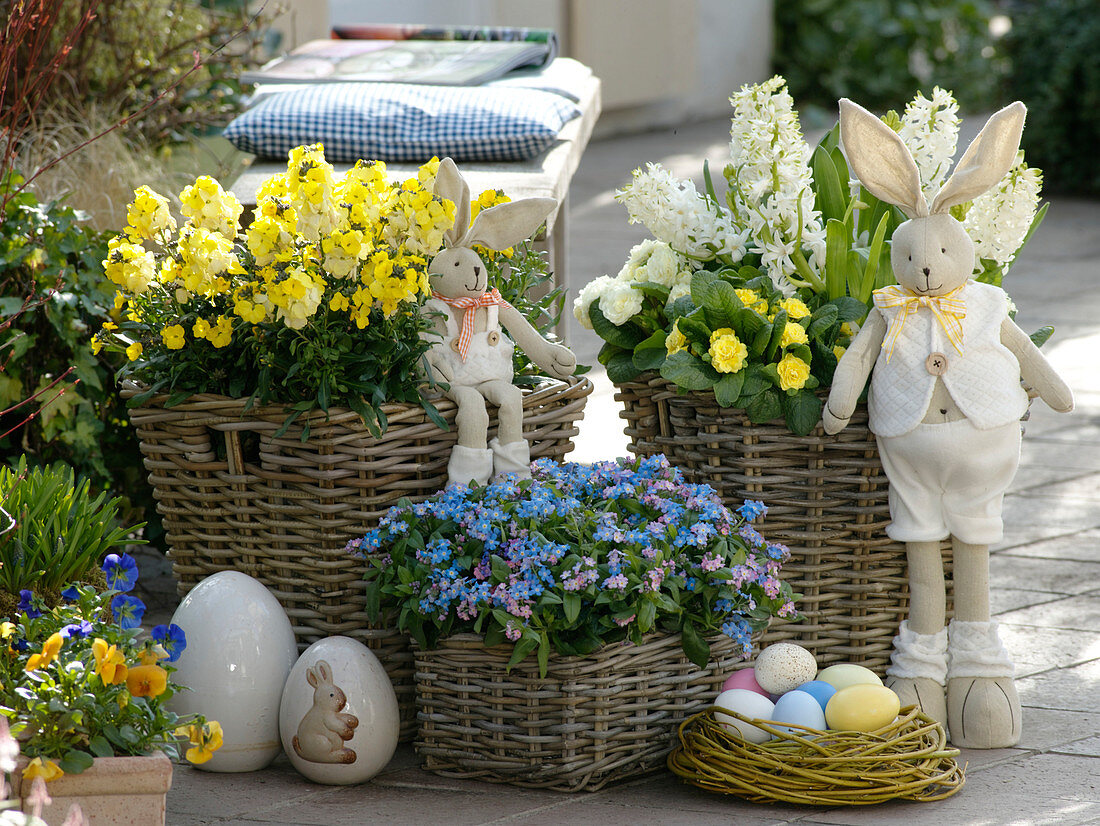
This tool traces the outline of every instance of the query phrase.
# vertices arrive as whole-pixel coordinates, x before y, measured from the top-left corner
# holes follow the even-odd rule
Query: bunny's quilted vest
[[[889,362],[885,350],[880,351],[873,372],[869,397],[869,427],[876,435],[886,437],[900,436],[914,429],[923,420],[933,393],[937,376],[941,379],[960,410],[977,429],[986,430],[1018,420],[1027,409],[1027,396],[1020,383],[1020,368],[1016,356],[1000,342],[1000,328],[1008,313],[1008,301],[1003,289],[970,280],[958,294],[965,301],[966,316],[962,319],[963,341],[961,354],[948,340],[940,323],[929,309],[923,308],[909,316],[895,344]],[[903,308],[878,306],[889,327]]]

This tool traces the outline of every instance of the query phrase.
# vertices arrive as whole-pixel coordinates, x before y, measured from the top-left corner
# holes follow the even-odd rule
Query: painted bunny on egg
[[[523,478],[530,475],[530,450],[522,431],[523,403],[521,390],[512,383],[514,339],[533,362],[555,378],[565,379],[575,370],[576,358],[568,348],[548,342],[519,311],[503,300],[497,290],[488,290],[488,270],[471,245],[480,244],[495,250],[505,249],[529,237],[557,206],[556,200],[545,198],[522,199],[481,210],[471,225],[470,190],[450,157],[438,165],[434,193],[455,203],[455,224],[445,235],[446,248],[431,261],[429,274],[433,295],[425,304],[438,312],[436,327],[425,335],[434,343],[426,355],[433,379],[449,384],[448,396],[456,402],[458,438],[448,465],[448,484],[486,483],[495,474],[511,473]],[[487,442],[488,417],[486,399],[498,407],[498,436]],[[502,334],[502,325],[513,338]]]
[[[1021,420],[1029,402],[1021,378],[1054,410],[1067,413],[1073,406],[1072,393],[1025,333],[1008,317],[1008,298],[1001,289],[971,280],[975,259],[974,243],[948,209],[972,200],[997,184],[1015,162],[1026,110],[1018,101],[991,116],[929,206],[922,193],[918,168],[901,138],[877,117],[847,99],[840,100],[841,141],[853,172],[872,195],[898,206],[910,217],[892,235],[891,262],[898,285],[874,291],[874,308],[838,366],[823,417],[825,432],[838,433],[850,419],[869,373],[872,377],[868,401],[870,422],[890,484],[888,536],[906,543],[911,597],[908,621],[902,622],[886,674],[904,704],[914,703],[947,726],[954,745],[990,749],[1014,745],[1020,737],[1020,706],[1012,678],[1013,667],[990,618],[988,588],[988,546],[1002,538],[1002,501],[1020,460]],[[945,629],[945,588],[940,541],[952,537],[955,617]]]

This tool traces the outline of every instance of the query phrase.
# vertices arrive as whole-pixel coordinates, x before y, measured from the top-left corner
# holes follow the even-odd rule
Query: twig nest
[[[772,695],[780,695],[814,679],[817,673],[817,664],[811,652],[793,643],[780,642],[771,645],[762,650],[755,661],[754,674],[757,683]]]

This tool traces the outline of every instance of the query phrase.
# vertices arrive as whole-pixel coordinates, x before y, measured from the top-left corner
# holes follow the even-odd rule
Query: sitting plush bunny
[[[488,291],[488,269],[471,246],[478,243],[495,250],[505,249],[529,237],[558,205],[553,199],[534,198],[505,203],[481,211],[470,225],[470,189],[449,157],[438,166],[434,193],[455,203],[455,224],[445,235],[446,248],[433,259],[428,269],[434,296],[425,303],[439,313],[436,328],[427,334],[433,345],[426,355],[433,379],[449,384],[447,395],[457,403],[458,439],[448,465],[448,484],[476,482],[484,486],[493,474],[513,473],[521,477],[530,476],[530,450],[522,431],[523,406],[521,390],[513,384],[513,341],[502,333],[502,324],[530,359],[552,376],[563,380],[573,373],[577,359],[568,348],[547,342],[519,311],[503,300],[496,290]],[[499,435],[487,444],[488,417],[485,399],[498,406]]]
[[[1020,707],[1012,679],[1013,667],[990,619],[988,589],[988,545],[1002,538],[1002,500],[1019,464],[1021,420],[1029,402],[1020,377],[1054,410],[1067,413],[1074,406],[1071,392],[1027,336],[1008,316],[1008,298],[1001,289],[971,280],[975,257],[973,242],[948,209],[971,200],[997,184],[1015,162],[1026,110],[1019,101],[992,115],[929,207],[922,193],[918,169],[902,140],[882,121],[849,100],[840,100],[841,141],[854,174],[874,196],[900,207],[909,217],[893,234],[891,260],[898,285],[875,291],[872,312],[839,363],[822,420],[827,433],[840,432],[851,416],[869,373],[873,371],[868,403],[870,422],[890,484],[890,538],[906,542],[911,596],[908,621],[902,623],[887,673],[904,704],[917,703],[931,716],[947,724],[954,745],[987,749],[1015,745],[1020,736]],[[945,629],[945,586],[939,541],[951,535],[954,558],[955,616]]]

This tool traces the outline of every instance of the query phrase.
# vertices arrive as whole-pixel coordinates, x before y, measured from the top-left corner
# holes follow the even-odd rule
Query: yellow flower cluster
[[[503,190],[485,190],[471,204],[471,224],[483,209],[487,209],[497,205],[510,202],[511,198],[504,194]],[[510,259],[514,256],[514,248],[510,247],[504,250],[497,251],[489,249],[480,245],[475,245],[474,249],[483,257],[489,260],[495,260],[498,254]]]
[[[744,367],[748,356],[748,350],[745,344],[740,341],[733,330],[728,328],[722,328],[712,333],[709,351],[714,369],[723,373],[736,373]]]

